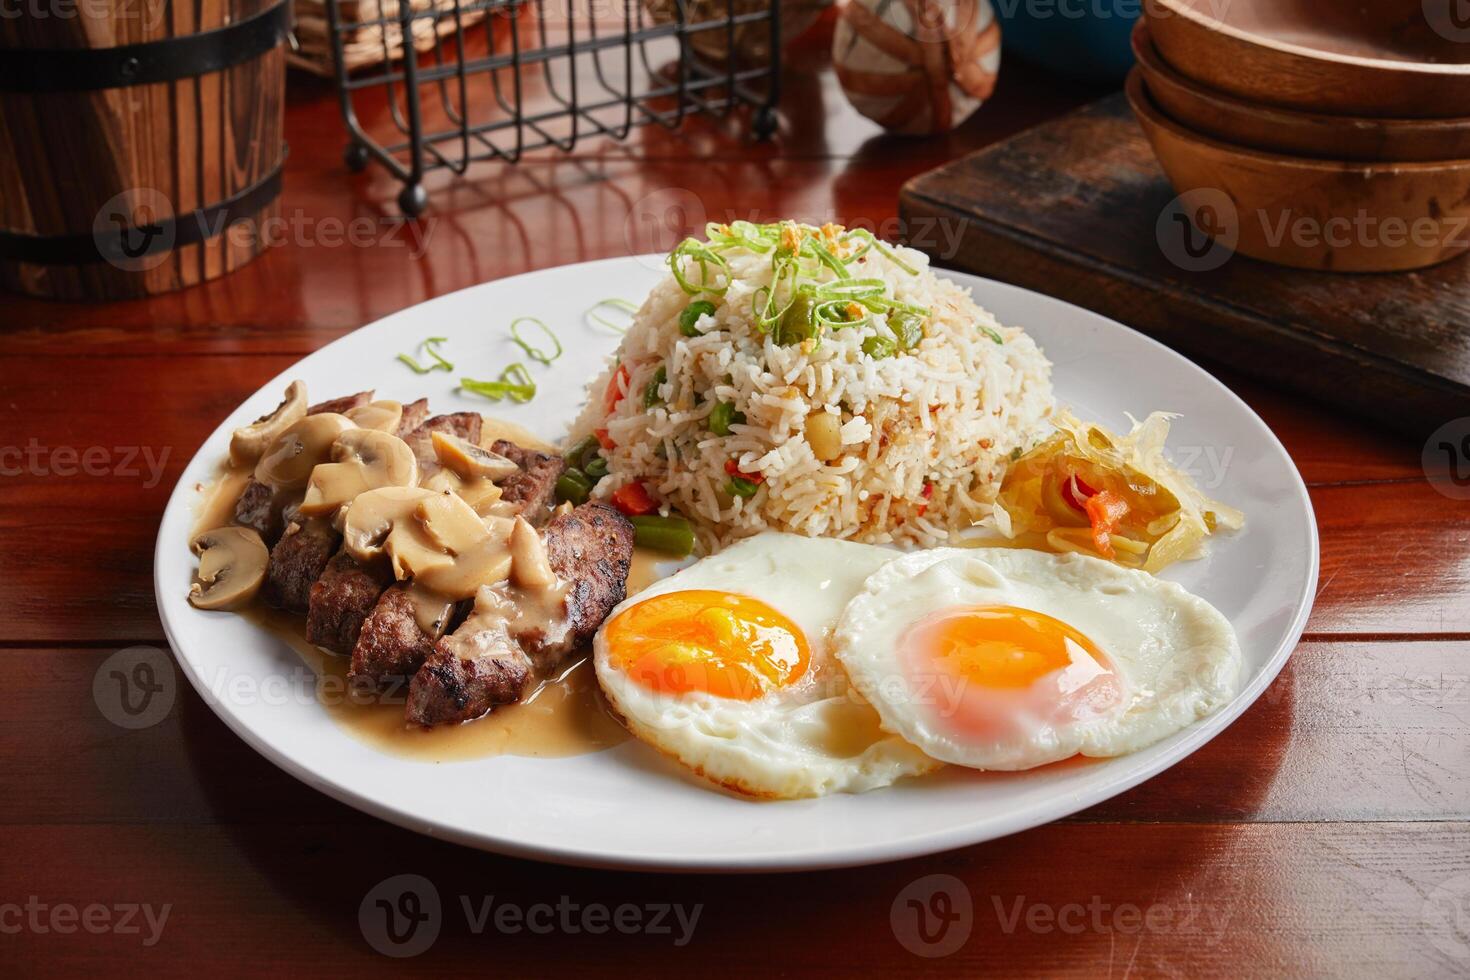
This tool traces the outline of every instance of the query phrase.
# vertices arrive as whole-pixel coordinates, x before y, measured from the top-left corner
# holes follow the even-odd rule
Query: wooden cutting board
[[[1422,439],[1449,419],[1470,415],[1470,256],[1415,273],[1336,275],[1275,267],[1236,254],[1211,271],[1188,271],[1168,258],[1183,244],[1165,236],[1189,230],[1161,218],[1176,197],[1120,94],[913,179],[901,191],[900,214],[910,243],[932,254],[937,265],[964,270],[1049,294],[1117,319],[1192,356],[1220,362]]]

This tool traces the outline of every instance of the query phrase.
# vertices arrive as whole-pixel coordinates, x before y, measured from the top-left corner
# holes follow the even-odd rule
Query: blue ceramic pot
[[[991,0],[1001,24],[1005,50],[1025,60],[1067,76],[1100,83],[1117,83],[1126,76],[1134,61],[1130,45],[1130,33],[1141,12],[1142,0]]]

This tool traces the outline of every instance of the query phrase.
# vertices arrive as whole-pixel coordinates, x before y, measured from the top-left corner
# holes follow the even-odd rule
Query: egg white
[[[644,686],[612,663],[605,626],[593,640],[596,677],[611,707],[633,734],[713,782],[740,793],[767,798],[814,797],[836,792],[861,792],[885,786],[902,777],[934,770],[940,765],[897,736],[881,731],[879,715],[851,687],[844,671],[832,656],[832,633],[844,607],[871,574],[898,554],[886,549],[832,539],[818,539],[768,532],[741,542],[674,574],[626,600],[609,616],[609,622],[625,609],[659,595],[689,590],[714,590],[756,598],[785,615],[805,632],[811,655],[809,667],[796,681],[752,700],[727,699],[702,692],[662,693]]]
[[[1178,585],[1089,556],[1008,549],[944,549],[907,554],[878,569],[848,605],[837,628],[835,653],[856,686],[878,710],[885,729],[897,733],[936,759],[978,769],[1023,770],[1077,755],[1109,757],[1136,751],[1170,735],[1225,705],[1238,690],[1242,658],[1233,628],[1218,610]],[[943,690],[945,678],[910,676],[900,662],[901,637],[914,624],[930,615],[959,606],[1012,606],[1044,613],[1084,633],[1113,663],[1123,682],[1123,703],[1101,717],[1061,724],[1030,725],[1023,733],[983,743],[946,723],[945,708],[953,709],[956,692]]]

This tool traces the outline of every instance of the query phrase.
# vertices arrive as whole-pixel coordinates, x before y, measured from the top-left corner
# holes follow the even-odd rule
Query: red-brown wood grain
[[[177,700],[163,723],[135,732],[114,727],[95,708],[90,685],[101,661],[124,645],[164,646],[151,589],[153,541],[165,499],[186,460],[238,401],[303,355],[373,319],[446,291],[520,271],[649,248],[624,230],[641,197],[673,187],[690,190],[710,216],[796,216],[893,226],[899,185],[918,172],[1078,105],[1096,93],[1008,63],[996,99],[955,135],[921,142],[885,138],[848,108],[821,64],[821,37],[798,44],[779,141],[752,145],[738,121],[639,132],[627,145],[585,144],[572,160],[544,154],[516,169],[484,165],[462,182],[435,179],[431,214],[418,224],[382,223],[423,248],[324,244],[323,221],[390,218],[395,185],[380,175],[348,176],[340,164],[342,133],[330,88],[293,75],[286,132],[293,149],[281,208],[311,230],[232,275],[177,294],[97,307],[0,297],[0,448],[40,446],[47,465],[0,477],[0,657],[8,684],[0,736],[0,965],[16,975],[286,972],[541,975],[581,967],[615,975],[803,973],[1041,976],[1446,976],[1470,971],[1470,939],[1452,916],[1470,894],[1470,507],[1432,491],[1420,470],[1420,447],[1225,371],[1219,373],[1277,432],[1309,483],[1322,537],[1322,578],[1308,635],[1274,685],[1241,719],[1186,761],[1136,789],[1057,824],[961,851],[886,866],[779,878],[616,874],[552,867],[473,852],[395,828],[338,803],[275,768],[234,736],[176,674]],[[690,942],[676,947],[671,936],[473,931],[460,897],[476,909],[490,896],[504,903],[678,903],[702,908]],[[447,910],[440,938],[425,956],[403,965],[373,952],[359,925],[358,908],[377,881],[404,872],[432,880]],[[974,907],[970,939],[947,959],[920,959],[902,946],[889,915],[904,888],[932,874],[956,875]],[[50,909],[127,903],[170,907],[161,935],[52,930]],[[104,450],[112,467],[92,476],[54,474],[57,447]],[[136,448],[135,474],[120,473],[121,453]]]

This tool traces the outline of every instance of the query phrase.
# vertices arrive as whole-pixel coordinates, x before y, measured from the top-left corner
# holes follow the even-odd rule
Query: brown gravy
[[[526,702],[498,708],[486,717],[462,724],[425,729],[404,724],[405,688],[369,697],[353,694],[347,682],[348,659],[321,650],[306,641],[301,618],[257,605],[241,614],[291,647],[318,677],[318,700],[336,724],[360,741],[387,753],[430,763],[453,762],[498,755],[562,757],[594,753],[615,746],[630,737],[607,709],[596,682],[589,652],[574,657],[555,679],[545,682]]]

